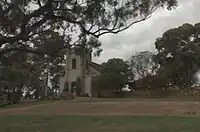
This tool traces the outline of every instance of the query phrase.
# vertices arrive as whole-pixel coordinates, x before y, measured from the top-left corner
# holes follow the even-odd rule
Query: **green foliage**
[[[9,1],[5,0],[1,0],[0,3],[0,31],[0,47],[4,44],[23,43],[28,46],[32,41],[43,36],[47,33],[57,31],[59,30],[63,33],[59,34],[65,42],[69,42],[74,35],[78,36],[82,34],[91,35],[97,38],[104,34],[109,33],[117,33],[127,29],[134,24],[145,20],[150,17],[153,12],[160,7],[166,7],[170,9],[177,6],[177,0],[136,0],[95,0],[76,1],[74,0],[67,1],[47,0],[13,0]],[[44,41],[45,42],[53,43],[56,41],[48,42],[52,39]],[[80,34],[76,31],[81,31]]]
[[[158,51],[157,60],[161,65],[161,72],[165,72],[165,73],[170,79],[172,83],[181,87],[186,87],[192,85],[193,81],[193,76],[198,69],[199,65],[200,65],[199,61],[200,55],[199,57],[200,49],[200,44],[199,46],[200,38],[200,34],[199,29],[200,31],[199,23],[198,23],[194,25],[188,24],[183,24],[183,25],[178,27],[178,28],[171,29],[165,32],[162,37],[157,39],[155,43],[156,47]]]
[[[92,36],[88,36],[88,38],[86,35],[82,34],[79,36],[79,40],[75,45],[89,50],[92,51],[94,56],[100,56],[100,55],[103,50],[101,48],[101,42],[96,38]]]
[[[136,54],[131,57],[129,62],[133,72],[135,76],[135,79],[142,78],[143,78],[149,75],[155,74],[156,70],[158,69],[158,65],[155,61],[154,58],[155,60],[155,54],[151,53],[153,52],[143,51],[145,52],[140,52]]]
[[[97,90],[117,91],[121,91],[122,87],[129,82],[128,81],[128,80],[131,75],[132,77],[132,73],[127,62],[121,59],[115,58],[114,59],[110,59],[105,63],[102,64],[102,71],[100,76],[98,77],[96,83],[97,81],[98,86]]]
[[[100,55],[103,50],[99,47],[101,47],[101,43],[102,42],[98,41],[99,40],[94,37],[90,37],[86,45],[87,45],[87,48],[92,49],[94,49],[93,54],[95,56],[100,56]]]
[[[39,81],[36,79],[38,75],[37,75],[35,67],[30,63],[32,62],[25,61],[28,59],[28,55],[24,54],[23,54],[20,52],[12,52],[8,54],[6,54],[2,57],[3,63],[0,65],[4,67],[2,70],[1,76],[4,78],[0,81],[2,81],[9,87],[13,87],[21,85],[27,85],[31,83],[29,79],[31,78],[33,82],[32,83]],[[8,86],[8,85],[12,85],[13,86]]]
[[[53,56],[57,55],[58,56],[60,52],[68,46],[66,45],[64,40],[63,39],[57,32],[50,31],[46,33],[41,35],[42,36],[39,36],[33,40],[35,48],[36,48],[42,52],[45,53],[49,54]],[[70,41],[68,40],[67,40],[65,41]]]

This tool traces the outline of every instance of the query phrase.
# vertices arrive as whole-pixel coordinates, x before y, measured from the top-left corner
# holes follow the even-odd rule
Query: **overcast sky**
[[[161,36],[165,31],[171,28],[174,28],[181,25],[185,23],[189,23],[193,24],[199,22],[200,22],[200,18],[199,14],[200,10],[200,0],[179,0],[179,6],[174,10],[170,11],[162,9],[153,14],[153,16],[149,19],[141,23],[137,24],[133,26],[127,30],[120,33],[116,35],[111,34],[107,34],[101,37],[100,40],[102,43],[103,52],[102,52],[101,56],[97,58],[93,58],[94,62],[100,63],[104,61],[106,61],[111,58],[120,58],[127,59],[136,52],[145,51],[150,51],[155,52],[154,41],[155,43],[156,38]]]

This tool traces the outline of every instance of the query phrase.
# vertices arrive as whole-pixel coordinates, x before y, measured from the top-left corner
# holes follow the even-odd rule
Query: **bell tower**
[[[86,50],[81,47],[77,47],[79,46],[68,49],[66,57],[65,74],[65,76],[63,77],[61,77],[60,84],[60,90],[62,93],[63,89],[71,93],[74,92],[74,87],[75,89],[76,85],[77,78],[79,78],[81,82],[81,91],[84,92],[85,92],[86,82],[85,84],[86,78],[85,78],[89,73],[89,64],[91,61],[91,52],[88,50]]]

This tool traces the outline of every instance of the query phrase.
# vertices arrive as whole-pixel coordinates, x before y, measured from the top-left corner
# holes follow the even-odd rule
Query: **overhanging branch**
[[[99,37],[100,36],[107,33],[111,33],[116,34],[125,30],[129,28],[133,25],[140,22],[144,21],[150,18],[151,17],[146,17],[144,18],[143,18],[139,20],[133,22],[127,26],[121,29],[120,28],[110,29],[100,29],[94,32],[93,34],[97,34],[98,32],[98,35],[95,35]]]
[[[22,52],[31,53],[39,55],[50,54],[44,51],[32,48],[9,48],[7,49],[0,50],[0,55],[1,55],[11,52],[15,51]]]

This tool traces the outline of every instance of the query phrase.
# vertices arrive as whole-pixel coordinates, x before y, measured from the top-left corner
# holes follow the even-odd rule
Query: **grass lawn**
[[[48,115],[40,116],[24,116],[26,115],[20,116],[9,116],[0,116],[0,132],[200,132],[200,117],[179,117],[161,116],[163,117],[155,116],[77,116],[60,115],[46,116]]]

